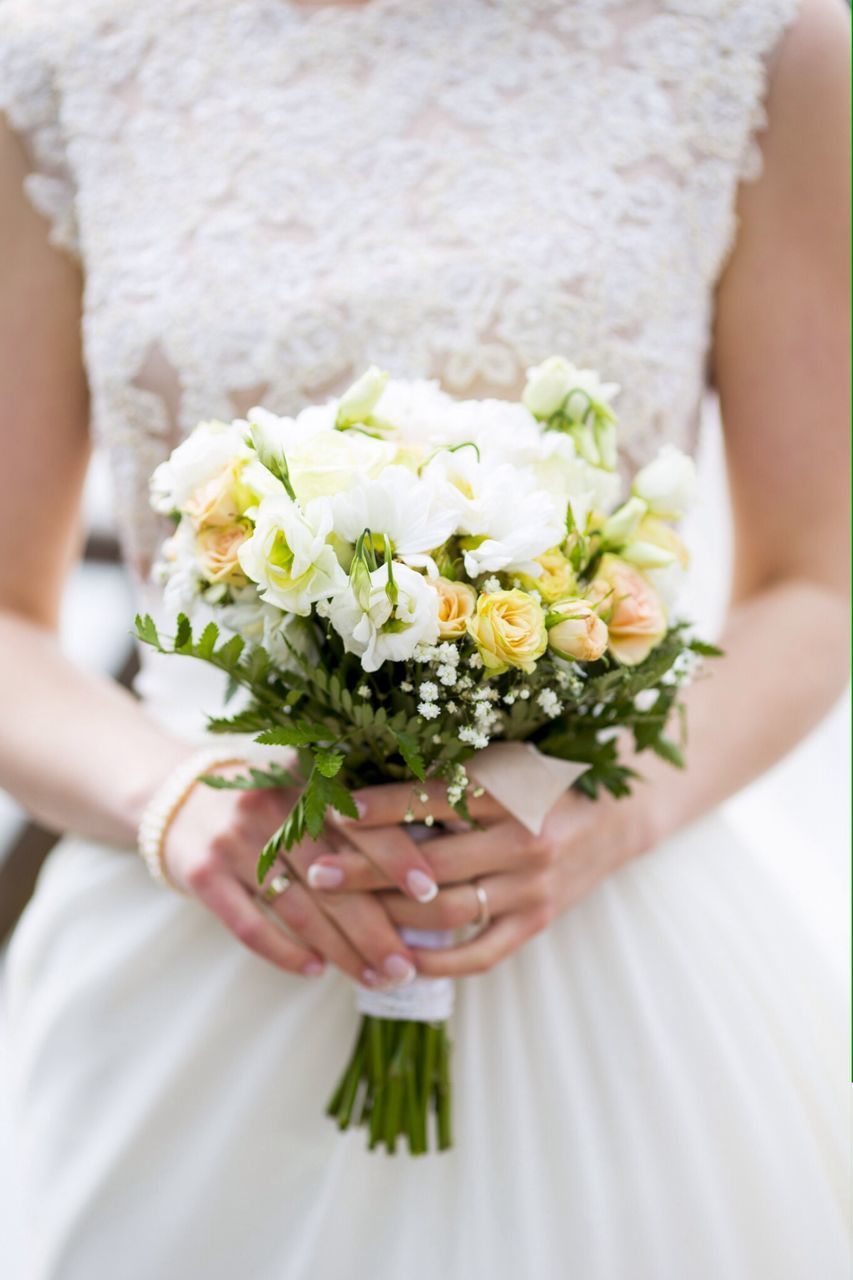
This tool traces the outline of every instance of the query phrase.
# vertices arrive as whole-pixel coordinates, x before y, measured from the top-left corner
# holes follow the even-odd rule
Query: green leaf
[[[306,721],[298,720],[291,724],[269,729],[258,735],[256,739],[258,743],[266,745],[292,747],[302,747],[313,743],[333,740],[335,736],[334,732],[322,725]]]
[[[175,650],[181,650],[192,646],[192,630],[190,622],[186,614],[180,613],[177,619],[177,628],[173,646]]]
[[[317,784],[321,791],[327,806],[332,807],[345,816],[357,821],[359,814],[354,799],[349,789],[336,778],[327,778],[317,774]]]
[[[325,778],[332,778],[340,771],[345,759],[343,752],[320,748],[315,753],[315,766]]]
[[[215,789],[253,790],[264,789],[276,789],[299,786],[301,782],[292,772],[273,762],[266,769],[250,768],[248,773],[232,778],[226,778],[219,775],[204,775],[198,780]]]
[[[216,651],[217,663],[227,670],[235,668],[238,663],[245,646],[244,640],[238,635],[234,635]]]
[[[152,617],[148,614],[142,616],[136,614],[135,621],[136,636],[140,641],[153,647],[159,649],[161,648],[160,641],[156,625]]]
[[[258,884],[262,885],[277,859],[283,846],[289,848],[293,846],[287,842],[287,832],[296,811],[295,808],[285,821],[265,844],[258,859],[256,867],[256,876]],[[296,839],[292,843],[297,843]]]
[[[687,647],[693,652],[700,655],[710,657],[721,657],[725,656],[725,651],[718,647],[710,643],[697,639],[691,639]]]
[[[674,766],[681,769],[685,768],[685,761],[682,753],[678,746],[669,739],[659,736],[649,744],[651,749],[659,756]]]
[[[426,766],[418,747],[418,741],[413,735],[400,729],[391,729],[400,753],[410,771],[420,780],[424,780],[426,775]]]
[[[215,623],[209,622],[204,628],[196,644],[196,656],[203,660],[209,660],[214,652],[215,646],[219,636],[219,629]]]

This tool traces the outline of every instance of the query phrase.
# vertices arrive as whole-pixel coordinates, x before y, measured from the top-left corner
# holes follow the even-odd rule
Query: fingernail
[[[406,879],[407,886],[414,897],[421,903],[427,903],[433,900],[438,892],[438,886],[427,874],[417,868],[408,872]]]
[[[302,968],[303,975],[311,977],[317,977],[322,975],[325,971],[325,964],[319,960],[310,960]]]
[[[318,890],[333,889],[338,887],[343,883],[344,873],[340,868],[321,864],[315,864],[308,868],[307,880],[310,887]]]
[[[334,809],[331,812],[331,819],[333,823],[339,826],[346,826],[356,820],[349,816]],[[363,801],[353,796],[353,800],[358,816],[358,820],[362,818],[366,815],[367,807]]]
[[[381,980],[376,972],[369,968],[362,971],[362,981],[364,985],[371,987],[381,985]]]
[[[386,975],[397,985],[407,985],[413,981],[416,975],[415,967],[401,955],[390,955],[383,962],[383,969]]]

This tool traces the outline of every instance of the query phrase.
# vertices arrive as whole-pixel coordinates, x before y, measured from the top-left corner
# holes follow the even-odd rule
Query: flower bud
[[[608,518],[604,522],[601,532],[604,540],[609,546],[620,547],[630,538],[637,528],[647,511],[647,504],[641,499],[637,497],[632,497]]]
[[[342,428],[367,421],[380,398],[388,381],[388,374],[379,370],[376,366],[370,366],[366,372],[344,392],[339,401],[335,426]]]
[[[548,646],[556,655],[570,660],[591,662],[599,659],[604,653],[608,644],[608,628],[589,603],[577,598],[569,598],[554,605],[547,616],[548,632]]]
[[[664,446],[657,458],[637,473],[632,486],[632,492],[647,502],[650,513],[667,518],[679,518],[691,503],[696,485],[695,465],[688,456],[671,446]]]
[[[546,420],[559,410],[570,386],[572,367],[563,357],[553,356],[527,371],[527,380],[521,401],[536,418]]]

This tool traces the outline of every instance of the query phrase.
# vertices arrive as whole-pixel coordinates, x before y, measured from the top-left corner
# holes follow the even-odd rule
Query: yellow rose
[[[512,666],[530,673],[536,662],[546,650],[548,641],[544,612],[536,600],[524,591],[515,589],[482,594],[478,597],[475,615],[467,620],[468,631],[475,642],[488,674],[499,674]]]
[[[534,591],[538,592],[545,603],[550,604],[570,596],[576,585],[575,576],[569,561],[557,546],[534,558],[535,562],[541,566],[543,571],[541,575],[535,578],[527,575],[515,575],[523,589],[529,592]]]
[[[256,495],[241,481],[245,460],[241,458],[235,458],[226,463],[214,476],[194,492],[183,508],[197,530],[204,526],[233,525],[256,500]]]
[[[593,607],[586,601],[576,598],[570,598],[557,602],[549,612],[548,644],[550,649],[562,658],[590,662],[601,658],[608,646],[608,628]]]
[[[225,583],[232,586],[242,586],[247,584],[248,580],[239,563],[238,557],[239,549],[252,533],[252,527],[249,521],[241,520],[228,525],[220,524],[204,525],[196,534],[196,556],[199,567],[204,577],[211,583]]]
[[[626,665],[635,665],[643,661],[664,636],[667,629],[667,620],[663,603],[646,577],[625,561],[613,555],[605,555],[601,560],[597,574],[587,593],[590,602],[598,605],[607,622],[609,634],[609,649],[616,659]]]
[[[434,589],[439,598],[438,620],[440,637],[445,640],[458,639],[466,633],[468,620],[473,613],[477,597],[474,589],[468,583],[452,581],[443,577],[427,580],[429,585]]]

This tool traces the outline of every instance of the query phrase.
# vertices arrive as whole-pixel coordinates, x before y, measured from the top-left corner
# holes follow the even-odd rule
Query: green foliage
[[[286,668],[273,662],[262,647],[247,646],[239,636],[222,637],[216,623],[208,622],[196,636],[187,617],[178,617],[174,637],[162,637],[150,616],[136,618],[137,638],[158,651],[197,658],[226,673],[230,693],[241,691],[241,704],[232,714],[208,719],[211,733],[253,734],[256,743],[295,750],[299,767],[291,770],[278,763],[250,768],[239,778],[208,777],[203,780],[215,788],[243,790],[286,787],[299,792],[288,817],[267,843],[258,859],[257,878],[262,883],[277,859],[307,837],[318,838],[332,808],[355,820],[358,816],[350,788],[388,781],[440,777],[449,782],[475,750],[458,736],[464,711],[443,709],[440,719],[428,721],[419,714],[416,690],[426,673],[416,662],[366,675],[356,657],[346,653],[335,631],[314,622],[315,653],[309,658],[288,643],[291,660]],[[591,797],[603,789],[618,797],[628,794],[637,774],[619,762],[619,731],[631,731],[637,751],[651,751],[676,767],[683,767],[684,725],[677,743],[668,730],[680,711],[677,661],[689,652],[701,657],[717,656],[720,650],[688,636],[683,626],[676,625],[642,663],[629,668],[605,658],[584,668],[544,658],[530,675],[511,671],[480,685],[494,691],[501,727],[491,736],[532,741],[542,752],[588,766],[574,786]],[[538,701],[540,691],[558,689],[564,712],[556,719],[548,718]],[[471,822],[464,791],[453,806],[463,820]]]

